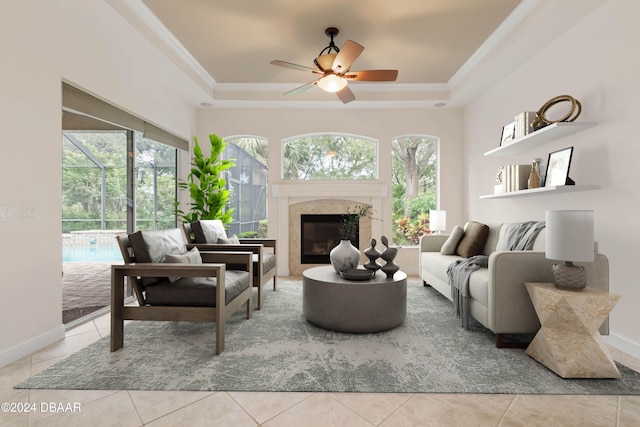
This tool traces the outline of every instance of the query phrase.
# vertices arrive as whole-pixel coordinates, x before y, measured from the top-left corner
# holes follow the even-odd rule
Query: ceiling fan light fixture
[[[338,76],[334,74],[330,74],[320,79],[317,83],[318,87],[327,92],[333,93],[337,92],[341,90],[347,86],[347,80],[342,77]]]
[[[331,69],[333,65],[335,58],[338,55],[329,53],[327,54],[323,54],[317,57],[314,61],[314,63],[319,70],[323,72]]]

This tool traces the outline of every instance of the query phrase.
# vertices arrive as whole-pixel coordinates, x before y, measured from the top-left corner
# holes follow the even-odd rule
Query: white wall
[[[640,156],[640,145],[637,140],[640,111],[640,57],[637,52],[640,41],[637,19],[640,14],[640,2],[632,0],[608,0],[540,51],[533,45],[528,46],[531,56],[515,70],[475,99],[465,110],[465,144],[468,173],[465,185],[468,193],[468,218],[493,222],[501,221],[542,220],[547,209],[594,209],[596,217],[596,236],[601,250],[610,260],[610,292],[623,296],[610,315],[611,334],[609,341],[617,347],[638,357],[640,353],[640,312],[637,307],[640,296],[640,283],[637,272],[637,260],[640,253],[640,233],[636,226],[640,196],[638,181],[638,160]],[[547,100],[559,94],[570,94],[582,102],[583,111],[578,121],[598,121],[597,127],[511,157],[484,157],[483,153],[497,147],[502,127],[521,111],[535,111]],[[534,157],[542,157],[546,161],[548,153],[569,146],[575,146],[570,175],[579,184],[592,184],[601,186],[600,190],[586,192],[508,199],[479,200],[479,195],[492,193],[497,167],[502,164],[530,163]],[[542,30],[545,24],[542,20],[536,23]],[[573,2],[573,6],[579,9],[582,3]]]
[[[1,298],[0,303],[0,367],[63,337],[61,293],[61,80],[66,80],[175,133],[189,139],[194,132],[195,110],[180,92],[194,93],[191,85],[175,67],[102,0],[69,1],[63,0],[22,0],[3,3],[0,18],[0,50],[2,57],[0,85],[0,115],[2,122],[3,136],[0,141],[0,207],[12,207],[13,219],[0,221]],[[21,219],[23,207],[36,208],[37,216],[32,222]]]
[[[281,143],[283,139],[297,135],[322,132],[340,132],[367,136],[379,140],[380,177],[376,182],[389,186],[388,206],[391,207],[391,141],[393,137],[409,134],[426,134],[440,137],[441,184],[440,189],[441,208],[447,210],[447,223],[455,225],[464,219],[463,186],[463,174],[460,169],[460,160],[463,148],[462,129],[462,111],[454,109],[384,110],[376,109],[359,110],[346,108],[342,109],[338,103],[337,108],[315,110],[299,109],[239,110],[201,110],[198,119],[198,136],[201,141],[207,141],[207,134],[214,133],[223,136],[243,134],[256,135],[267,138],[269,142],[269,186],[288,182],[281,179]],[[417,274],[417,251],[401,250],[396,261],[408,274]],[[382,216],[384,234],[391,235],[392,228],[391,210],[375,213]],[[278,224],[277,219],[271,217],[269,235],[276,237]],[[277,212],[278,207],[274,198],[269,199],[269,214]]]

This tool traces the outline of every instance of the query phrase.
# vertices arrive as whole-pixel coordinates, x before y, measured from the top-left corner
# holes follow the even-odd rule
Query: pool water
[[[123,262],[122,256],[118,247],[102,246],[63,246],[63,262]]]

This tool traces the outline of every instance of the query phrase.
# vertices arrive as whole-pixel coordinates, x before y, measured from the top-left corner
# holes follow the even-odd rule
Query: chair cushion
[[[129,239],[134,252],[136,262],[147,263],[163,263],[167,254],[171,254],[178,255],[186,253],[186,244],[183,233],[179,228],[174,229],[160,230],[143,230],[129,235]],[[141,283],[145,286],[152,284],[163,278],[157,278],[143,277]]]
[[[275,267],[276,265],[276,255],[272,253],[263,253],[263,271],[265,272],[269,271]]]
[[[456,249],[456,254],[466,258],[473,256],[482,254],[482,252],[489,234],[489,226],[473,221],[469,221],[466,226],[464,234]]]
[[[219,244],[231,244],[236,245],[240,244],[239,238],[235,234],[227,238],[221,237],[218,238],[216,243]]]
[[[227,235],[223,224],[221,220],[200,220],[190,224],[196,243],[203,243],[216,244],[220,238],[226,239]]]
[[[202,259],[199,250],[195,247],[188,252],[184,254],[168,254],[165,256],[164,263],[194,264],[202,264]],[[182,277],[177,276],[175,277],[168,277],[169,281],[173,283]]]
[[[145,287],[146,302],[150,305],[171,306],[197,306],[216,307],[216,294],[217,278],[185,277],[172,283],[166,278],[152,285]],[[241,271],[227,270],[225,274],[225,304],[229,303],[241,293],[248,288],[250,284],[250,278],[248,272]]]

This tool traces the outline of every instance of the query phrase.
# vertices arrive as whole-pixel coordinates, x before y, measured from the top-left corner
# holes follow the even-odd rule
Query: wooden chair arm
[[[232,244],[202,244],[198,243],[196,244],[186,244],[187,250],[190,250],[195,247],[201,252],[211,251],[224,252],[251,252],[255,254],[261,255],[264,247],[262,244],[240,244],[236,245]]]
[[[274,254],[276,251],[276,244],[277,240],[275,239],[263,238],[243,238],[239,239],[241,244],[262,244],[263,246],[273,248]]]

